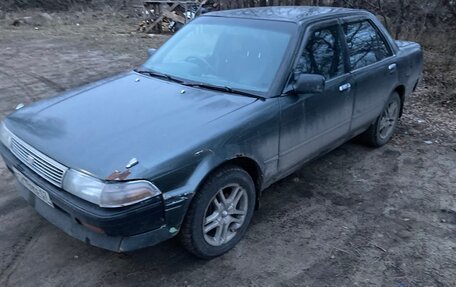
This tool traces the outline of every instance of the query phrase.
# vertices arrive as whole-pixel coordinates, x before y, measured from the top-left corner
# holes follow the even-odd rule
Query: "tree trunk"
[[[405,10],[404,0],[398,0],[399,6],[399,14],[398,21],[396,25],[395,38],[398,39],[402,31],[402,26],[404,22]]]

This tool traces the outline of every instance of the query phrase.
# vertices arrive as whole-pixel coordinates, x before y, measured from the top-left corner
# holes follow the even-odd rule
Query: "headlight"
[[[101,207],[112,208],[126,206],[134,204],[161,194],[160,190],[154,185],[148,181],[142,180],[115,183],[104,182],[95,178],[77,171],[69,169],[66,173],[63,186],[64,190]]]
[[[1,122],[0,127],[0,141],[8,148],[10,148],[11,142],[11,133],[7,128],[4,122]]]

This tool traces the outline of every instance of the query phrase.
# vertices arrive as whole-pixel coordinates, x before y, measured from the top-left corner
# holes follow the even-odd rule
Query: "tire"
[[[180,235],[180,239],[183,245],[188,251],[201,258],[208,259],[222,255],[231,249],[238,243],[245,233],[253,215],[256,195],[255,188],[253,181],[249,174],[244,170],[235,166],[227,166],[215,172],[202,186],[196,193],[191,203],[185,219],[181,227]],[[225,203],[222,202],[225,197]]]
[[[386,144],[393,136],[397,126],[402,103],[398,94],[395,91],[390,97],[387,102],[381,114],[377,118],[373,124],[361,135],[361,139],[368,145],[374,147],[380,147]]]

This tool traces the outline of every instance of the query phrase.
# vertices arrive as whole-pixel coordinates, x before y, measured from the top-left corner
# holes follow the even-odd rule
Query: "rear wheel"
[[[183,246],[192,253],[199,257],[207,259],[218,256],[232,249],[239,241],[245,233],[252,217],[255,204],[255,189],[253,181],[247,172],[240,168],[234,166],[230,166],[219,170],[207,181],[195,195],[181,229],[180,235]]]
[[[390,97],[384,109],[374,123],[370,126],[368,130],[361,135],[361,136],[366,143],[367,144],[374,147],[379,147],[385,145],[392,137],[396,128],[398,123],[401,106],[401,101],[399,96],[395,91]]]

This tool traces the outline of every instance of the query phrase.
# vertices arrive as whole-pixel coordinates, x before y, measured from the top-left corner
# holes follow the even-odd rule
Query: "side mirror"
[[[158,49],[153,48],[149,48],[148,50],[148,54],[149,58],[153,56],[157,50]]]
[[[321,75],[317,74],[299,74],[296,79],[294,84],[293,85],[293,89],[295,93],[300,94],[305,94],[320,93],[324,91],[325,85],[325,77]]]

